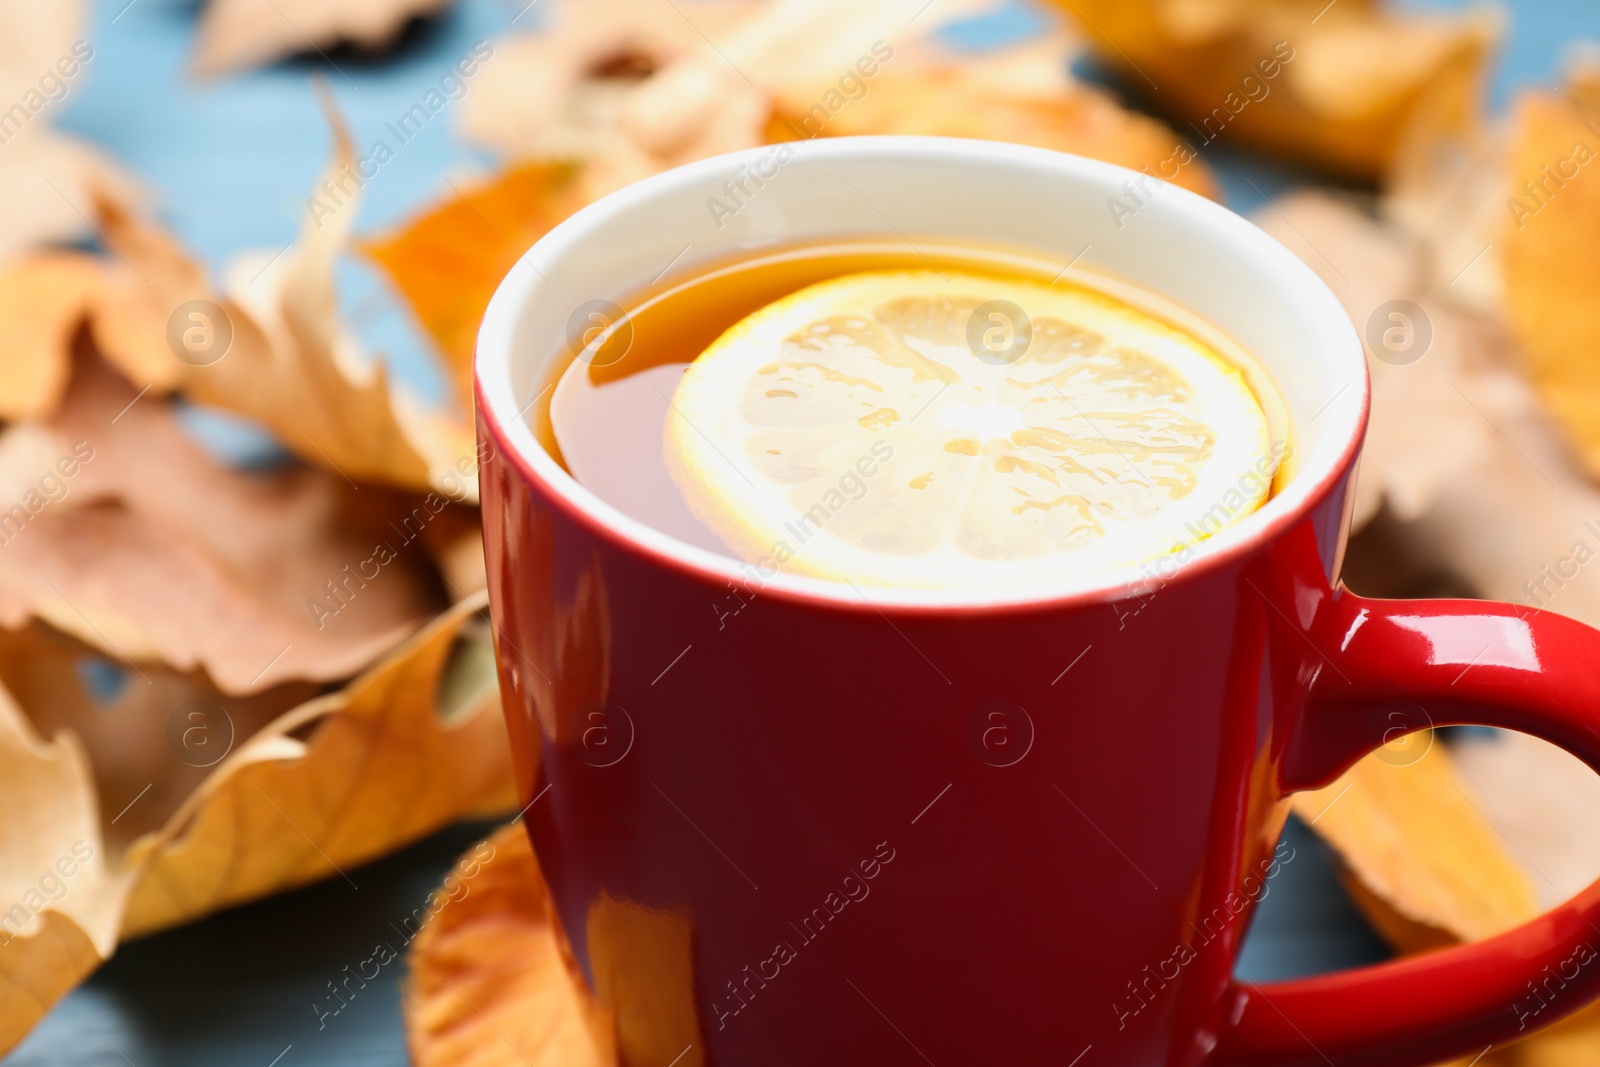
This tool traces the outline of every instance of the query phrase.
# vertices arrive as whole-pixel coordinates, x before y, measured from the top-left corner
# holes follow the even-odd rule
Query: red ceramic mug
[[[1546,1024],[1600,993],[1600,967],[1571,967],[1600,937],[1600,889],[1493,940],[1337,975],[1257,987],[1232,976],[1253,904],[1287,857],[1274,852],[1291,792],[1321,786],[1405,727],[1479,723],[1537,734],[1600,768],[1600,636],[1561,616],[1494,603],[1369,601],[1336,584],[1369,397],[1362,343],[1331,293],[1303,263],[1243,219],[1206,199],[1100,162],[1000,143],[918,138],[842,138],[722,156],[647,179],[580,211],[531,248],[500,287],[483,322],[477,364],[486,549],[503,696],[531,833],[573,960],[626,1067],[860,1064],[1156,1065],[1422,1065],[1518,1037],[1530,987],[1559,972],[1566,984],[1538,1019]],[[1264,363],[1288,407],[1297,469],[1265,507],[1205,542],[1174,574],[1109,574],[1099,586],[987,597],[907,589],[873,590],[787,574],[752,583],[750,567],[677,541],[622,514],[576,483],[538,444],[525,419],[580,307],[619,299],[671,271],[768,245],[837,235],[936,238],[1026,249],[1125,278],[1191,309]],[[737,212],[710,210],[731,184],[742,190]],[[1143,188],[1136,214],[1107,210]]]

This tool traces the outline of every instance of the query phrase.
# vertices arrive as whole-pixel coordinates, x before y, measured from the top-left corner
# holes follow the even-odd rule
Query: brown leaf
[[[61,995],[94,970],[115,944],[126,882],[109,872],[100,836],[94,788],[84,751],[72,733],[58,734],[52,742],[42,742],[5,689],[0,689],[0,858],[0,954],[0,1054],[14,1046]]]
[[[1504,275],[1508,312],[1531,375],[1591,477],[1600,475],[1600,370],[1592,356],[1600,342],[1600,311],[1592,297],[1600,280],[1600,252],[1591,238],[1600,226],[1600,191],[1581,168],[1592,164],[1600,147],[1600,68],[1577,69],[1565,97],[1530,90],[1517,102],[1506,188],[1509,217],[1504,228]]]
[[[1323,0],[1056,0],[1064,13],[1081,21],[1086,41],[1105,63],[1121,70],[1128,85],[1197,132],[1201,145],[1212,141],[1274,153],[1356,178],[1377,178],[1392,164],[1412,127],[1423,121],[1436,130],[1467,130],[1478,121],[1479,99],[1496,29],[1482,14],[1431,14],[1394,12],[1377,3],[1327,3]]]
[[[1367,757],[1327,788],[1294,796],[1293,810],[1339,853],[1348,867],[1353,897],[1383,936],[1406,952],[1492,936],[1533,917],[1539,908],[1528,876],[1466,794],[1449,753],[1430,733],[1412,734]]]
[[[350,43],[370,51],[389,47],[412,18],[436,14],[451,6],[453,0],[209,0],[202,18],[194,64],[197,73],[213,76],[270,62],[291,55]]]
[[[491,181],[465,191],[420,216],[390,236],[359,244],[363,251],[385,269],[442,352],[459,397],[471,397],[472,362],[478,324],[496,287],[526,249],[584,202],[576,168],[561,164],[532,163],[516,166]]]
[[[311,701],[282,716],[234,749],[161,830],[138,840],[128,849],[128,866],[142,870],[123,923],[123,936],[134,936],[190,920],[219,909],[334,875],[349,879],[352,868],[465,816],[512,808],[514,795],[488,637],[474,623],[485,602],[480,596],[458,604],[341,691]]]
[[[556,926],[551,902],[522,824],[512,822],[464,857],[475,861],[487,846],[490,858],[469,882],[466,894],[439,905],[410,948],[410,981],[403,1004],[408,1045],[414,1067],[606,1067],[616,1061],[605,1030],[584,994],[570,952]]]
[[[422,625],[443,604],[429,561],[415,540],[447,502],[412,506],[381,489],[351,490],[335,476],[304,468],[257,475],[226,468],[206,456],[181,428],[169,403],[144,397],[114,373],[86,356],[62,411],[48,424],[15,424],[0,438],[0,549],[0,623],[14,630],[36,617],[126,663],[159,662],[181,671],[204,670],[224,692],[252,693],[291,679],[327,681],[348,677]]]

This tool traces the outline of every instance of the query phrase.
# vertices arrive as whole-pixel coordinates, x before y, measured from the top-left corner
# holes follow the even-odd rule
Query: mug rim
[[[872,585],[870,599],[857,583],[780,571],[767,577],[753,576],[754,564],[684,542],[622,511],[577,481],[537,440],[516,398],[512,371],[517,355],[515,340],[522,308],[568,252],[607,218],[762,157],[774,147],[763,145],[688,163],[634,182],[579,209],[537,240],[517,261],[493,293],[478,332],[472,373],[481,426],[527,482],[541,486],[551,502],[595,536],[630,554],[715,584],[737,583],[767,595],[815,607],[849,611],[930,613],[1007,611],[1109,603],[1131,595],[1140,583],[1123,567],[1089,586],[1035,592]],[[1349,382],[1356,387],[1358,403],[1341,407],[1342,427],[1327,427],[1340,442],[1322,458],[1295,472],[1283,489],[1255,511],[1193,546],[1196,554],[1161,585],[1199,578],[1261,548],[1300,522],[1352,471],[1365,435],[1372,400],[1365,350],[1347,313],[1326,283],[1305,263],[1255,224],[1219,203],[1173,184],[1163,193],[1237,239],[1236,247],[1270,259],[1280,278],[1300,290],[1297,314],[1318,319],[1347,335],[1348,344],[1334,346],[1350,356]],[[938,158],[985,156],[999,165],[1052,166],[1120,182],[1149,176],[1114,164],[1048,149],[979,139],[898,135],[832,137],[791,144],[794,151],[814,160],[842,165],[890,159],[936,162]],[[1204,309],[1189,309],[1205,321]]]

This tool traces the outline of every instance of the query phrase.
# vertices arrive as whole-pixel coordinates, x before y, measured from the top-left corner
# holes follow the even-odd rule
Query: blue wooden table
[[[456,858],[490,827],[462,826],[350,874],[356,888],[341,878],[218,915],[203,922],[123,946],[107,965],[56,1009],[6,1061],[7,1067],[213,1067],[302,1067],[313,1064],[400,1067],[407,1062],[399,1018],[400,963],[386,968],[339,1015],[320,1021],[314,1008],[346,965],[363,961],[396,921],[420,905]],[[330,139],[308,81],[313,71],[326,75],[361,145],[379,136],[384,123],[408,109],[454,60],[484,39],[534,22],[538,10],[517,16],[525,1],[464,0],[454,14],[409,32],[396,53],[377,61],[339,52],[213,83],[198,83],[185,73],[194,31],[196,0],[98,0],[90,33],[96,54],[61,112],[60,126],[99,142],[149,182],[163,217],[214,268],[245,247],[280,248],[294,238],[311,184],[327,157]],[[1239,969],[1257,981],[1319,972],[1381,959],[1387,953],[1338,890],[1327,851],[1297,824],[1290,825],[1297,861],[1285,867],[1259,912]],[[449,189],[442,177],[493,164],[455,141],[446,123],[431,123],[368,183],[362,230],[384,230]],[[1554,80],[1565,40],[1600,36],[1600,5],[1588,0],[1512,0],[1514,23],[1494,88],[1498,107],[1519,84]],[[440,384],[409,314],[379,278],[355,264],[341,278],[346,309],[361,309],[361,333],[384,353],[401,377],[426,391]],[[1301,176],[1247,157],[1210,154],[1233,206],[1243,211]],[[1035,17],[1019,6],[972,34],[996,37],[1026,29]],[[262,447],[244,434],[219,442],[238,451]]]

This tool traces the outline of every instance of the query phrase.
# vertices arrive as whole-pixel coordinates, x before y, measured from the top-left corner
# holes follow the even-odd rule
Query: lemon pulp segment
[[[667,466],[690,507],[737,555],[762,567],[875,585],[994,588],[1091,579],[1180,551],[1254,511],[1266,497],[1281,448],[1273,449],[1264,409],[1239,370],[1192,336],[1113,298],[1087,289],[971,272],[926,270],[853,273],[806,287],[758,310],[734,325],[688,366],[673,396],[665,427]]]

